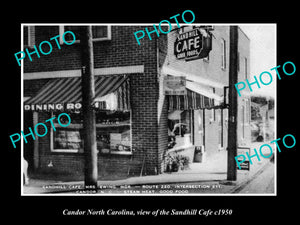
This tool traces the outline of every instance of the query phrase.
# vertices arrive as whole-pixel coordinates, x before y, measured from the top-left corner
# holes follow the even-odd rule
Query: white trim
[[[226,57],[226,40],[222,38],[221,39],[221,69],[225,70],[226,68],[226,60],[227,62]]]
[[[210,118],[209,119],[210,123],[215,122],[215,109],[213,108],[207,110],[210,110]]]
[[[128,66],[114,67],[98,68],[94,69],[94,74],[97,75],[104,75],[121,74],[139,73],[144,73],[144,65],[138,65],[134,66]]]
[[[80,149],[54,149],[54,132],[56,132],[52,129],[50,129],[50,152],[53,153],[57,152],[58,153],[84,153],[84,149],[78,148]],[[131,151],[130,152],[124,151],[109,151],[111,152],[107,155],[111,154],[114,155],[132,155],[133,150],[132,140],[132,112],[130,109],[130,122],[129,124],[125,124],[123,125],[129,126],[130,134],[130,147]],[[68,130],[78,130],[83,129],[83,125],[82,123],[78,124],[80,123],[72,124],[72,123],[67,127],[62,127]],[[59,123],[54,122],[53,124],[55,128],[62,128]],[[103,124],[97,123],[96,124],[96,128],[103,128]],[[97,154],[102,150],[97,148]],[[54,115],[52,111],[51,113],[51,117],[55,116]],[[111,125],[111,127],[114,127],[114,125]]]
[[[54,71],[38,72],[28,73],[24,73],[23,79],[26,80],[42,79],[55,78],[79,77],[81,76],[81,71],[82,70],[79,69],[75,70],[68,70]],[[126,66],[116,67],[96,68],[94,69],[94,73],[96,76],[99,75],[104,75],[121,74],[140,73],[144,73],[144,65],[137,65],[135,66]]]
[[[72,77],[78,77],[81,75],[81,71],[79,70],[66,70],[64,71],[56,71],[42,72],[24,73],[23,79],[26,80],[40,79],[55,78]]]
[[[111,25],[107,25],[107,37],[99,38],[93,38],[93,41],[100,41],[111,40]]]
[[[80,153],[78,149],[55,149],[51,150],[51,152],[66,153]]]
[[[35,44],[35,26],[30,26],[26,25],[21,28],[23,32],[23,28],[24,30],[26,26],[27,28],[27,43],[24,43],[24,46],[30,48],[32,48]],[[24,35],[22,35],[21,38],[22,41]]]
[[[33,148],[33,163],[34,169],[38,169],[40,160],[39,143],[39,137],[40,136],[36,135],[36,140],[34,141]],[[38,112],[35,112],[34,110],[32,117],[33,115],[33,125],[35,128],[38,123]]]
[[[144,26],[159,25],[159,23],[21,23],[21,25],[26,25],[45,26],[57,26],[62,25],[83,26],[87,26],[91,25],[93,26],[102,25],[121,26]],[[251,26],[255,25],[260,26],[268,26],[272,25],[276,27],[277,24],[275,23],[192,23],[191,26],[209,25],[220,26],[228,26],[232,25],[243,26]],[[188,25],[185,23],[179,23],[179,25]],[[171,23],[171,25],[176,25],[177,27],[177,23]],[[241,30],[244,32],[242,28],[240,26],[240,30]]]

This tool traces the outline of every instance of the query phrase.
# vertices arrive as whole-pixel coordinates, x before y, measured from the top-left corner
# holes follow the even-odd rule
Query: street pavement
[[[237,175],[237,181],[229,182],[226,180],[227,174],[222,172],[216,173],[198,173],[194,170],[193,173],[188,173],[184,171],[172,174],[163,174],[154,176],[132,177],[127,179],[111,181],[98,181],[98,188],[97,192],[88,192],[84,190],[84,182],[61,182],[53,181],[31,180],[29,186],[23,186],[23,193],[25,194],[66,194],[87,194],[132,195],[164,194],[165,195],[212,194],[229,194],[274,193],[274,164],[270,162],[267,162],[258,170],[252,172],[246,171],[239,171]]]
[[[235,193],[255,194],[269,194],[274,193],[274,164],[273,164],[269,166],[264,170],[260,172],[256,177],[240,187],[236,191],[235,189]]]
[[[50,180],[30,179],[29,185],[24,185],[22,192],[24,195],[47,194],[67,195],[70,194],[89,194],[130,195],[165,194],[165,195],[212,194],[274,194],[274,176],[275,168],[274,163],[270,162],[269,158],[262,158],[260,162],[256,158],[252,158],[253,164],[250,165],[250,171],[242,170],[237,170],[237,181],[227,181],[227,151],[220,151],[217,156],[212,159],[206,160],[201,163],[191,163],[189,169],[176,172],[177,173],[165,173],[157,175],[134,177],[130,177],[125,179],[115,180],[98,180],[98,191],[84,191],[84,185],[83,181],[66,182],[60,181]],[[265,143],[254,143],[250,148],[256,148]]]

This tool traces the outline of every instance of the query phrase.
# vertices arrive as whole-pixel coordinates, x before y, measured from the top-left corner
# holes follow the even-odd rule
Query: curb
[[[235,181],[229,181],[222,179],[217,179],[205,180],[201,179],[183,180],[173,180],[171,181],[169,180],[157,182],[141,181],[140,182],[136,181],[131,181],[133,182],[127,181],[127,182],[124,180],[111,185],[118,187],[122,186],[123,185],[138,186],[142,185],[146,185],[173,184],[183,183],[206,182],[211,182],[215,183],[216,182],[223,185],[227,186],[233,185],[233,187],[227,189],[229,190],[225,193],[237,193],[253,180],[261,174],[267,167],[271,166],[272,162],[269,162],[264,165],[257,171],[251,176],[243,181],[239,182]],[[82,181],[77,182],[72,183],[74,182],[67,183],[69,182],[51,184],[54,185],[78,185],[83,187],[81,188],[70,188],[63,190],[44,191],[44,192],[39,194],[46,194],[65,193],[83,190],[85,190],[83,186]],[[98,185],[110,185],[108,184],[102,184],[98,180]]]
[[[269,162],[267,163],[254,174],[248,179],[237,184],[237,186],[233,188],[230,192],[231,193],[238,193],[247,185],[261,174],[265,169],[273,164],[272,162]]]

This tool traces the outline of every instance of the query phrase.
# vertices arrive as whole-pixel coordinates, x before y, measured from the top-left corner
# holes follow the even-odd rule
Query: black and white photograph
[[[5,7],[3,21],[2,97],[3,123],[7,131],[6,140],[7,146],[2,157],[1,181],[4,218],[11,222],[25,223],[106,224],[224,224],[273,223],[277,221],[296,221],[298,206],[292,203],[297,199],[298,154],[296,148],[298,112],[297,105],[297,58],[298,46],[295,5],[287,3],[272,3],[277,7],[249,2],[230,3],[226,2],[176,2],[161,4],[142,2],[107,3],[73,2],[48,3],[36,5],[32,2]]]

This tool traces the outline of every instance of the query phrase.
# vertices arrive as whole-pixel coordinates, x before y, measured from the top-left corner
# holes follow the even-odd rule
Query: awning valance
[[[186,86],[187,94],[185,95],[167,95],[169,106],[169,111],[177,110],[200,109],[204,109],[219,108],[224,106],[223,101],[223,97],[211,92],[202,85],[197,84],[196,82],[186,81]]]
[[[209,98],[205,96],[192,91],[188,89],[187,90],[187,94],[185,95],[169,95],[167,96],[169,105],[169,109],[170,111],[177,110],[200,109],[209,108],[213,108],[215,104],[214,99]]]
[[[216,81],[204,78],[196,74],[186,72],[177,68],[174,68],[164,65],[161,70],[161,73],[167,76],[181,77],[185,77],[186,81],[186,86],[187,94],[183,95],[166,95],[169,103],[169,111],[176,110],[201,109],[205,109],[218,108],[225,107],[224,99],[224,95],[221,96],[212,91],[218,89],[219,94],[221,89],[223,92],[225,85]]]
[[[24,102],[24,109],[27,110],[40,111],[63,110],[80,110],[82,100],[81,77],[74,77],[70,78],[58,78],[52,79],[33,97]],[[128,75],[112,75],[104,76],[95,76],[95,91],[94,108],[102,109],[126,111],[130,109],[129,82]]]

